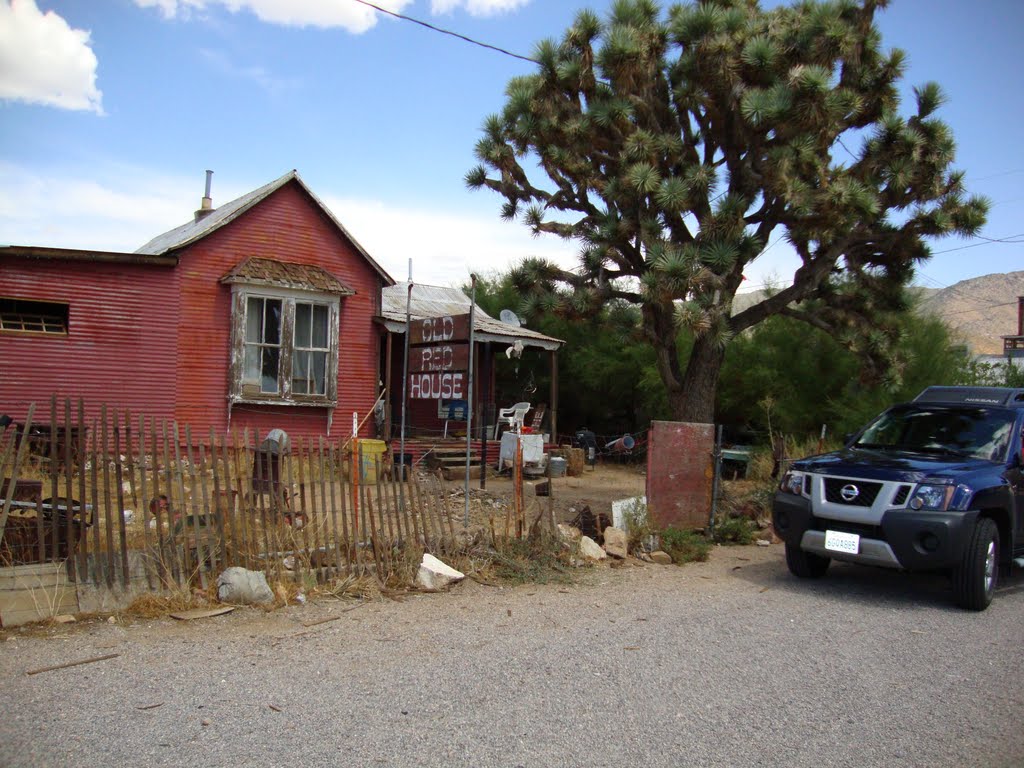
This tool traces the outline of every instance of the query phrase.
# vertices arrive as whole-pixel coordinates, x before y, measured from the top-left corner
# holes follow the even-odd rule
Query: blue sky
[[[573,265],[573,252],[555,238],[532,238],[522,224],[501,222],[497,195],[467,190],[463,182],[484,117],[501,109],[507,80],[531,71],[532,64],[376,12],[353,0],[0,0],[0,243],[129,251],[189,219],[202,198],[206,169],[212,169],[215,207],[294,169],[364,246],[396,279],[404,279],[410,257],[416,281],[459,285],[471,272],[501,271],[523,256],[542,255]],[[908,51],[907,108],[911,86],[935,79],[950,99],[940,112],[958,137],[958,167],[966,170],[970,192],[987,195],[994,204],[984,235],[1020,243],[949,239],[934,244],[935,257],[919,270],[918,284],[940,288],[977,275],[1024,269],[1024,62],[1019,36],[1024,26],[1024,4],[1018,0],[897,0],[878,17],[885,45]],[[526,56],[540,39],[560,36],[580,7],[605,13],[611,0],[376,0],[378,5]],[[787,282],[796,262],[782,242],[748,268],[746,286]]]

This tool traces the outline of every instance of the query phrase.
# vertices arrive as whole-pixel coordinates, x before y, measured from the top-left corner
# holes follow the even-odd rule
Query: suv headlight
[[[917,486],[908,504],[911,509],[945,510],[948,506],[954,490],[952,485],[922,484]]]
[[[802,472],[790,471],[785,473],[780,484],[780,491],[796,495],[803,495],[804,486],[806,474]]]

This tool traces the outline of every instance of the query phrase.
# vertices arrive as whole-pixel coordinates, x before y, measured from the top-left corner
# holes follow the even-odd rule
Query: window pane
[[[327,352],[315,352],[310,354],[312,358],[312,394],[326,395],[326,377],[325,379]]]
[[[301,348],[309,348],[311,339],[311,316],[313,307],[309,304],[300,303],[296,303],[295,308],[295,346]]]
[[[262,339],[263,343],[277,345],[280,343],[282,300],[266,299],[266,306],[265,321]]]
[[[260,331],[262,323],[263,311],[263,299],[259,298],[250,297],[247,302],[246,319],[246,326],[245,341],[251,343],[256,343],[260,341],[261,336]]]
[[[279,349],[265,346],[262,350],[262,371],[261,392],[275,393],[279,391],[278,382],[279,358]]]
[[[292,390],[294,394],[309,394],[308,375],[309,352],[295,351],[293,354],[293,367]]]
[[[261,381],[260,368],[260,348],[252,345],[247,345],[245,349],[245,354],[243,376],[243,381],[255,383]]]
[[[320,349],[324,349],[328,348],[328,332],[329,308],[324,305],[314,305],[312,347]]]

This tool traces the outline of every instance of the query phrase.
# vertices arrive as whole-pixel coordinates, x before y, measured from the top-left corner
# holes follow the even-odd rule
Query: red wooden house
[[[192,221],[157,237],[132,254],[10,245],[0,251],[0,412],[23,420],[30,402],[38,403],[36,421],[47,421],[50,395],[84,400],[87,422],[98,415],[101,405],[189,425],[200,435],[229,428],[268,430],[277,426],[298,437],[350,431],[352,411],[363,415],[372,409],[380,391],[382,326],[373,320],[381,315],[381,291],[395,283],[293,172],[214,210],[208,193]]]

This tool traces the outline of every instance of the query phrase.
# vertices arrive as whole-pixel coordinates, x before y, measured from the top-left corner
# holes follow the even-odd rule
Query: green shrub
[[[671,556],[674,563],[681,565],[688,562],[702,562],[707,560],[712,543],[704,536],[694,531],[686,531],[670,527],[660,532],[662,550]]]
[[[746,545],[753,542],[755,533],[755,524],[748,518],[727,516],[715,521],[713,533],[713,538],[715,542],[723,544],[731,544]]]

